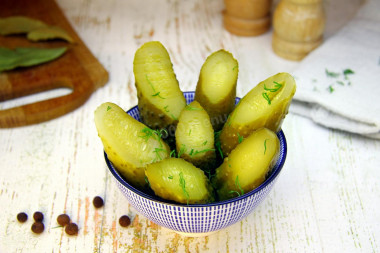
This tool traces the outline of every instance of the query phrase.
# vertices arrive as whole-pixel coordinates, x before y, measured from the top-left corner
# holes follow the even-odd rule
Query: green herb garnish
[[[146,79],[148,83],[151,87],[154,93],[154,94],[151,95],[154,96],[158,96],[160,98],[165,99],[164,97],[160,96],[160,92],[156,92],[156,91],[152,83],[149,79],[147,74],[145,75],[146,77]]]
[[[347,75],[354,74],[354,73],[355,72],[350,69],[345,69],[343,72],[344,76],[347,77]]]
[[[334,78],[337,78],[340,74],[336,72],[328,71],[330,70],[325,69],[326,76]]]
[[[232,190],[228,192],[231,194],[235,194],[233,193],[237,194],[237,196],[245,195],[244,194],[244,190],[241,188],[238,176],[237,174],[235,181],[235,186],[237,190]]]
[[[238,65],[235,65],[232,70],[234,71],[237,67],[238,69]]]
[[[266,144],[268,139],[265,139],[264,142],[264,156],[266,153],[267,148]]]
[[[168,107],[168,106],[167,104],[164,108],[165,112],[169,112]]]
[[[160,148],[155,148],[155,150],[153,151],[156,155],[155,159],[152,161],[154,162],[162,160],[160,153],[160,152],[164,152],[167,150]]]
[[[167,178],[169,179],[173,179],[173,176],[171,175]]]
[[[107,106],[107,111],[110,111],[108,110],[113,109],[109,106]]]
[[[186,196],[187,202],[187,206],[189,203],[189,194],[186,189],[186,182],[183,176],[183,174],[181,171],[179,174],[180,180],[179,178],[179,182],[184,194]]]
[[[262,93],[263,98],[267,101],[269,105],[271,105],[271,101],[267,93],[265,92]]]
[[[201,151],[195,150],[193,156],[194,154],[194,156],[198,154],[203,153],[210,151],[215,151],[215,149],[206,149],[202,150],[199,150]]]
[[[175,157],[175,152],[177,151],[173,150],[172,150],[170,154],[170,157]]]
[[[273,88],[267,88],[265,84],[264,85],[264,90],[266,90],[272,92],[277,92],[282,86],[283,85],[275,81],[272,82],[276,84],[275,85]]]
[[[237,134],[238,138],[238,142],[239,144],[243,141],[244,137],[245,136],[241,136],[238,132]]]
[[[333,87],[331,86],[333,85],[329,85],[328,89],[330,93],[333,93],[335,91]]]
[[[178,158],[182,156],[182,153],[183,155],[186,151],[186,146],[183,144],[182,144],[180,149],[178,153]]]
[[[214,135],[215,142],[215,146],[219,153],[222,159],[224,158],[223,153],[221,147],[220,137],[219,139],[222,130],[215,132]]]
[[[184,108],[187,110],[196,110],[201,111],[204,109],[201,108],[193,107],[189,105],[188,105]]]
[[[160,96],[160,92],[158,92],[152,95],[153,96],[155,97],[156,96],[162,99],[166,99],[164,97]]]

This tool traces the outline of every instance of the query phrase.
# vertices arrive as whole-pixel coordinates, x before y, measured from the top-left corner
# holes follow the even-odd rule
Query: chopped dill
[[[243,141],[244,137],[245,136],[241,136],[238,132],[237,134],[238,138],[238,142],[239,144]]]
[[[160,152],[164,152],[167,150],[160,148],[155,148],[155,150],[153,151],[156,155],[155,160],[154,158],[153,162],[160,161],[162,160],[162,158],[160,154]]]
[[[201,108],[193,107],[189,105],[188,105],[184,108],[187,110],[191,110],[189,111],[194,110],[202,111],[204,109]]]
[[[180,179],[179,180],[180,185],[187,200],[187,206],[189,203],[189,194],[186,189],[186,182],[183,176],[183,174],[181,171],[179,174]]]
[[[173,176],[171,175],[167,178],[169,179],[173,179]]]
[[[325,70],[326,76],[328,77],[335,78],[339,77],[340,73],[330,71],[326,69]]]
[[[204,147],[207,143],[207,140],[201,144],[203,145]]]
[[[201,151],[195,150],[195,152],[193,154],[194,156],[198,154],[203,153],[210,151],[215,151],[215,149],[206,149],[202,150],[199,150]]]
[[[180,149],[178,153],[178,158],[182,156],[182,153],[183,155],[186,151],[186,146],[183,144],[182,144]]]
[[[238,65],[235,65],[232,69],[234,71],[237,67],[238,69]]]
[[[272,82],[276,84],[275,85],[274,88],[267,88],[265,84],[264,85],[264,90],[272,92],[277,92],[282,86],[283,85],[275,81]]]
[[[109,106],[107,106],[107,111],[108,111],[113,108]]]
[[[166,105],[163,109],[166,111],[164,112],[169,112],[168,107],[168,105]]]
[[[329,85],[328,90],[331,94],[332,93],[336,90],[331,86],[333,85]]]
[[[267,101],[269,105],[271,105],[271,101],[267,93],[265,92],[262,93],[263,98]]]
[[[160,92],[158,92],[152,95],[154,98],[156,96],[162,99],[166,99],[160,95]]]
[[[264,142],[264,156],[266,154],[267,146],[266,144],[268,139],[265,139]]]
[[[175,153],[177,152],[174,150],[172,150],[170,154],[170,157],[175,157],[177,155]]]
[[[215,142],[215,146],[219,153],[222,159],[224,158],[223,153],[221,148],[220,135],[222,130],[215,132],[214,135]]]

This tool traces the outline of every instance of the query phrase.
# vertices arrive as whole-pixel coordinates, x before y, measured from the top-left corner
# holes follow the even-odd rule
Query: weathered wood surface
[[[239,61],[240,69],[237,95],[242,96],[258,82],[279,71],[291,71],[301,64],[284,60],[276,56],[271,49],[271,32],[251,38],[233,36],[222,28],[223,0],[168,1],[74,0],[59,0],[59,4],[73,26],[90,49],[110,73],[110,80],[107,85],[94,93],[84,106],[60,118],[41,124],[13,129],[0,129],[0,252],[223,252],[379,252],[380,224],[380,189],[378,173],[380,165],[380,142],[320,127],[306,119],[289,114],[283,126],[288,142],[288,157],[282,173],[269,197],[250,215],[241,222],[207,237],[197,238],[186,238],[155,225],[139,214],[128,203],[116,186],[106,168],[102,152],[102,147],[93,122],[93,111],[103,101],[112,101],[127,109],[137,103],[132,66],[134,52],[143,43],[150,40],[159,40],[168,48],[182,90],[194,90],[201,65],[210,53],[221,48],[231,51]],[[352,1],[343,10],[335,5],[340,1],[328,0],[327,5],[327,34],[331,35],[350,18],[360,1]],[[56,222],[57,215],[66,212],[79,226],[79,236],[68,237]],[[45,214],[45,231],[40,235],[33,234],[30,230],[33,212],[39,210]],[[132,226],[125,228],[119,227],[118,218],[127,213],[132,219]],[[92,198],[97,195],[105,197],[105,207],[96,210],[92,205]],[[29,213],[29,219],[24,225],[16,222],[16,214],[22,211]],[[346,19],[338,18],[337,13]]]

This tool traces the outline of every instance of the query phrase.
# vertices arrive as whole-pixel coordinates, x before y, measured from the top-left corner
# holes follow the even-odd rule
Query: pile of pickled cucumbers
[[[278,158],[280,142],[276,134],[280,129],[296,90],[296,83],[289,73],[279,73],[261,82],[254,87],[235,105],[237,83],[239,68],[238,62],[230,52],[222,49],[209,55],[201,68],[193,102],[187,104],[176,77],[170,57],[165,47],[158,40],[144,43],[135,53],[133,68],[141,122],[133,118],[117,105],[109,102],[101,104],[95,111],[95,122],[97,130],[109,160],[129,184],[140,190],[156,196],[167,201],[190,205],[217,202],[240,196],[256,188],[264,182]]]

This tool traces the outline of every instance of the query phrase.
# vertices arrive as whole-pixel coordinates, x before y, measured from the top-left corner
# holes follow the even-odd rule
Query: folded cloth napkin
[[[327,127],[346,131],[380,139],[380,11],[380,1],[374,0],[367,2],[359,11],[353,20],[311,53],[302,61],[297,69],[292,73],[298,86],[290,111],[310,118],[317,123]]]

